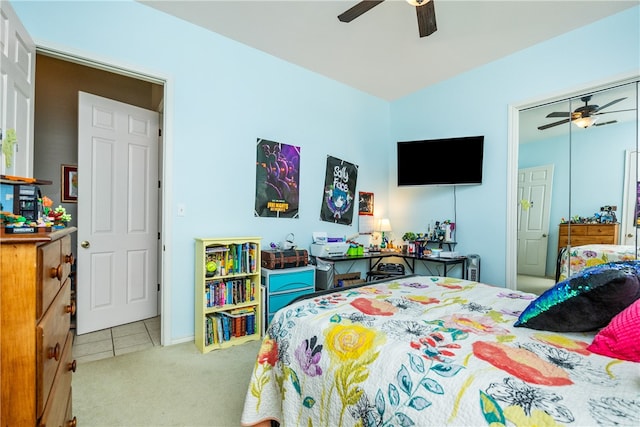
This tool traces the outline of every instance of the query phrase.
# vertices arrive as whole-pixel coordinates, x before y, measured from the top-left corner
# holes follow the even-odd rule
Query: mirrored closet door
[[[633,81],[596,90],[520,111],[519,120],[517,219],[517,287],[522,290],[540,293],[556,282],[583,268],[603,262],[637,257],[638,195],[637,151],[638,147],[638,81]]]

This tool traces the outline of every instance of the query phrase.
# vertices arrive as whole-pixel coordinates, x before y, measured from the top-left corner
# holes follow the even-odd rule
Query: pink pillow
[[[591,345],[586,348],[590,351],[599,354],[619,359],[636,362],[640,362],[640,298],[614,317],[607,326],[600,331],[595,337]]]

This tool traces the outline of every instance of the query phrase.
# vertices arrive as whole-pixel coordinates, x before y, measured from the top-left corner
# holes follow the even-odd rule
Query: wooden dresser
[[[571,235],[570,242],[572,247],[590,244],[618,244],[619,240],[619,223],[614,223],[610,224],[570,224],[560,224],[559,228],[558,251],[569,244],[569,227]]]
[[[70,318],[75,309],[75,303],[71,301],[70,273],[73,260],[71,249],[71,234],[77,229],[70,227],[50,233],[40,233],[25,235],[4,234],[4,230],[0,230],[0,298],[1,318],[0,339],[1,379],[1,426],[25,426],[72,427],[76,425],[76,420],[72,413],[71,377],[76,365],[72,355],[73,334],[70,330]]]

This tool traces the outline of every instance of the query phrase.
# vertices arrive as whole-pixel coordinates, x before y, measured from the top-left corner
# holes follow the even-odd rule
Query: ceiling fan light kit
[[[598,119],[598,117],[586,116],[578,119],[574,121],[574,123],[577,127],[582,128],[587,128],[593,125]]]
[[[428,36],[435,32],[437,29],[435,14],[434,0],[406,0],[410,5],[415,6],[417,17],[420,38]],[[365,0],[358,3],[338,16],[339,21],[348,23],[355,19],[384,1],[385,0]]]
[[[410,5],[418,7],[423,5],[429,2],[431,0],[406,0]]]

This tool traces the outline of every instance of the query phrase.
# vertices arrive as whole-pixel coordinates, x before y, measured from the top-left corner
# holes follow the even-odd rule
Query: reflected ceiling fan
[[[436,20],[435,15],[434,0],[405,0],[416,8],[419,32],[420,37],[425,37],[430,35],[437,30]],[[339,21],[347,23],[350,22],[384,1],[385,0],[366,0],[358,3],[338,16]]]
[[[599,115],[618,112],[627,110],[601,112],[603,110],[627,98],[625,97],[614,100],[602,106],[599,106],[594,104],[588,105],[592,97],[590,94],[579,99],[586,104],[578,108],[571,113],[567,111],[561,112],[552,112],[545,117],[550,118],[566,117],[565,119],[537,127],[540,130],[544,130],[556,126],[571,122],[582,128],[586,128],[592,126],[600,126],[614,123],[618,120],[612,120],[600,123],[596,123]]]

